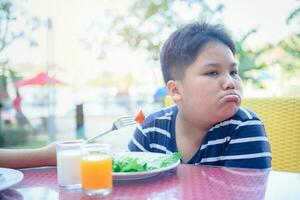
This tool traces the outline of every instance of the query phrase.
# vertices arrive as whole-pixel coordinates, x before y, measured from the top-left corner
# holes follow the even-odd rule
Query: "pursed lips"
[[[238,97],[238,101],[241,101],[241,98],[239,94],[235,92],[231,92],[229,93],[228,93],[221,97],[221,99],[228,99],[230,101],[236,101]]]

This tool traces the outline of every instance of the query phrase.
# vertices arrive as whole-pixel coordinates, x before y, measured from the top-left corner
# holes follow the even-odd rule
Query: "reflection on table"
[[[300,199],[300,173],[291,173],[261,170],[250,170],[233,168],[198,166],[180,164],[177,169],[160,174],[155,177],[141,180],[114,182],[113,193],[105,198],[101,199],[110,199],[157,200],[161,199],[165,200],[180,199],[250,199]],[[57,176],[56,168],[35,168],[22,170],[25,176],[22,182],[11,188],[0,192],[0,199],[15,199],[29,200],[34,199],[53,200],[58,199],[62,200],[67,199],[96,199],[98,198],[86,196],[80,189],[74,190],[70,190],[59,187],[57,183]]]

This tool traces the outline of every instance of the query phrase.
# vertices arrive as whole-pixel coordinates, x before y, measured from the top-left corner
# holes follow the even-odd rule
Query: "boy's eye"
[[[218,74],[218,72],[214,71],[210,71],[212,72],[208,72],[207,75],[210,76],[217,76]]]
[[[238,74],[237,70],[234,70],[230,72],[230,75],[234,76]]]

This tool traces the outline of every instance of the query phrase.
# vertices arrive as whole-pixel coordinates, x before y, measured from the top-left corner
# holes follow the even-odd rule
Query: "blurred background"
[[[162,44],[171,33],[178,27],[189,22],[205,20],[209,22],[224,24],[232,35],[237,45],[240,75],[244,82],[244,97],[300,97],[300,0],[254,0],[250,1],[218,0],[76,0],[69,1],[51,0],[0,0],[0,147],[12,148],[39,147],[56,140],[88,138],[111,127],[113,120],[120,116],[135,115],[141,108],[146,114],[163,106],[163,100],[167,94],[165,90],[160,68],[158,52]],[[127,127],[105,139],[119,147],[119,142],[131,135],[133,127]]]

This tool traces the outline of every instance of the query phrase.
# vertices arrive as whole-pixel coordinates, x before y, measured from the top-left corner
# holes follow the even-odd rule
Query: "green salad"
[[[150,161],[146,161],[140,158],[141,157],[130,156],[132,155],[125,156],[121,158],[113,158],[113,172],[136,172],[147,171],[161,168],[166,167],[177,162],[181,157],[180,153],[176,152],[171,154],[167,155],[160,156]]]

